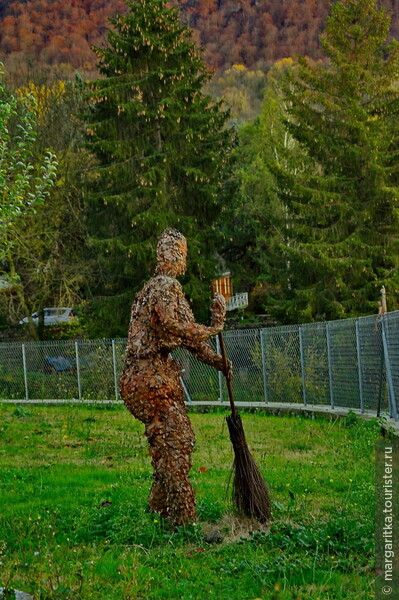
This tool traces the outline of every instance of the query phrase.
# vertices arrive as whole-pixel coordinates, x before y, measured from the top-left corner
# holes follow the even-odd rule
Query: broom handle
[[[227,356],[223,337],[222,332],[218,332],[218,336],[220,347],[221,354],[225,371],[227,372],[228,366]],[[236,416],[236,410],[231,383],[230,379],[226,375],[226,382],[229,398],[232,416]]]

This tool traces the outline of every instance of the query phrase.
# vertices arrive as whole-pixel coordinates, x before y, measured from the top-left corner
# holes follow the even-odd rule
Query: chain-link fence
[[[333,408],[355,408],[380,413],[387,412],[397,420],[399,404],[399,310],[385,315],[293,326],[228,331],[224,333],[226,349],[234,370],[233,388],[237,405],[259,406],[277,403],[290,403],[307,406],[324,405]],[[123,364],[126,339],[92,340],[39,342],[0,344],[0,400],[120,401],[118,383]],[[223,375],[201,363],[191,354],[182,348],[173,354],[182,366],[182,381],[188,402],[204,405],[216,405],[229,401]],[[214,338],[210,343],[218,351],[218,340]]]

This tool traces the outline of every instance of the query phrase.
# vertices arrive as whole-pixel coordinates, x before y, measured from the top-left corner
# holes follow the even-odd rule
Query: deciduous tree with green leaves
[[[287,130],[306,152],[314,167],[302,173],[285,167],[281,162],[271,161],[270,167],[278,183],[279,199],[287,208],[279,252],[287,257],[287,270],[281,274],[280,320],[298,321],[359,315],[374,312],[381,285],[385,285],[390,295],[390,308],[398,307],[399,289],[399,245],[398,200],[399,164],[398,160],[399,124],[399,92],[397,84],[399,73],[399,44],[395,41],[388,42],[390,18],[375,0],[338,0],[332,7],[321,43],[328,62],[314,64],[301,58],[297,68],[288,72],[284,85]]]
[[[49,151],[44,155],[42,163],[38,165],[32,161],[33,151],[37,135],[35,124],[35,98],[30,94],[23,97],[18,97],[8,92],[4,86],[2,66],[0,63],[0,241],[0,260],[3,260],[11,249],[10,242],[7,237],[7,231],[16,221],[45,200],[55,180],[57,164],[56,156]]]
[[[5,89],[2,67],[0,63],[0,276],[2,284],[0,290],[7,293],[11,291],[19,297],[23,307],[27,308],[21,289],[21,278],[15,267],[17,253],[15,231],[24,224],[47,199],[56,179],[57,161],[55,154],[46,151],[38,162],[34,156],[37,136],[36,118],[35,114],[36,102],[32,94],[18,96]],[[34,335],[33,323],[29,324]]]
[[[82,148],[84,140],[84,126],[75,116],[82,109],[83,99],[83,84],[79,81],[74,83],[57,82],[51,85],[38,86],[31,82],[27,87],[15,91],[15,102],[23,101],[27,97],[31,98],[30,124],[34,132],[31,142],[29,164],[34,168],[43,163],[43,157],[49,156],[48,148],[57,156],[57,175],[55,184],[28,209],[24,208],[20,216],[9,221],[7,228],[7,242],[5,258],[2,264],[5,279],[13,284],[2,288],[5,293],[0,296],[2,311],[6,313],[8,322],[13,323],[35,311],[39,314],[39,326],[29,323],[30,337],[42,339],[53,332],[45,327],[43,308],[47,306],[66,306],[73,307],[81,300],[85,286],[89,281],[88,267],[84,255],[84,221],[82,217],[83,189],[80,172],[90,166],[90,158],[86,150]]]
[[[93,304],[93,308],[110,335],[125,333],[133,293],[150,274],[154,264],[156,240],[164,227],[177,227],[186,236],[190,252],[186,289],[195,307],[201,307],[208,291],[209,279],[215,275],[215,253],[217,249],[225,199],[224,186],[229,168],[232,136],[226,124],[229,113],[202,91],[210,76],[191,37],[191,30],[179,23],[179,12],[164,0],[132,0],[126,15],[117,15],[107,33],[108,45],[104,48],[96,48],[102,78],[90,84],[91,111],[87,116],[88,147],[98,159],[98,169],[89,181],[92,194],[87,219],[93,251],[99,258],[98,285],[92,290],[97,299]]]

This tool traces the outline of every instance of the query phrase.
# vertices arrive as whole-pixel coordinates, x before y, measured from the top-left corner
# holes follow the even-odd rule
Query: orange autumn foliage
[[[180,9],[182,21],[194,29],[194,37],[204,48],[204,59],[214,69],[224,69],[235,63],[250,67],[261,64],[267,65],[287,56],[304,55],[315,58],[320,57],[319,36],[322,32],[331,0],[170,0]],[[91,46],[104,44],[104,35],[109,19],[117,12],[126,12],[128,3],[122,0],[3,0],[0,7],[0,59],[11,64],[23,60],[39,65],[53,65],[68,64],[74,69],[82,69],[88,72],[95,70],[96,62]],[[396,1],[383,0],[382,4],[392,13],[392,31],[394,35],[399,33],[399,18]]]

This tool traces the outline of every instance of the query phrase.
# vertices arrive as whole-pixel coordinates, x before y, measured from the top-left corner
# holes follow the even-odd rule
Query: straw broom
[[[232,414],[226,417],[231,441],[234,450],[233,479],[232,497],[233,503],[239,512],[262,523],[268,522],[271,515],[271,504],[267,486],[251,454],[247,444],[241,418],[236,409],[233,397],[231,382],[228,376],[226,380]],[[226,374],[228,369],[228,364],[224,342],[222,333],[218,333],[220,348]]]

